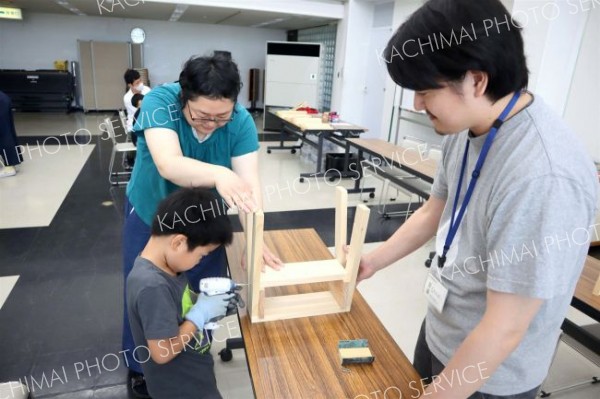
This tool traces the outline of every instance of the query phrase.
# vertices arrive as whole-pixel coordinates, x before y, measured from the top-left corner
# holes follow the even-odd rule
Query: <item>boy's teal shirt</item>
[[[196,137],[184,116],[180,99],[181,88],[178,82],[160,86],[154,89],[144,97],[141,111],[134,128],[138,136],[137,147],[137,153],[133,172],[127,188],[127,196],[135,211],[144,222],[150,226],[159,202],[180,187],[165,179],[160,175],[149,151],[146,140],[144,130],[151,128],[164,128],[172,130],[177,133],[183,155],[203,162],[221,166],[231,169],[231,158],[240,156],[257,151],[259,147],[257,130],[253,119],[246,109],[236,102],[232,121],[214,131],[204,142],[200,143]]]

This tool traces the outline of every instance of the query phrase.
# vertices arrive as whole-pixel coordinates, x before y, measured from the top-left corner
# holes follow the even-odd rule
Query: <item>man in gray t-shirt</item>
[[[511,22],[510,15],[499,0],[429,0],[402,25],[390,40],[384,54],[391,77],[401,86],[415,90],[415,108],[427,112],[437,133],[444,136],[442,156],[429,199],[388,241],[362,258],[358,279],[363,279],[409,254],[436,235],[437,258],[432,264],[425,290],[430,305],[416,347],[414,365],[424,379],[411,384],[411,388],[421,388],[421,383],[430,382],[425,392],[428,397],[479,398],[534,398],[548,371],[564,319],[592,237],[598,180],[593,163],[576,136],[543,100],[526,91],[528,76],[520,28]],[[461,26],[465,28],[458,43],[450,38]]]

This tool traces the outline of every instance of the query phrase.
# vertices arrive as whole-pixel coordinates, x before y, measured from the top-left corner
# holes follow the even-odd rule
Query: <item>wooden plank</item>
[[[245,307],[239,310],[240,324],[252,382],[256,398],[260,399],[299,398],[310,398],[314,399],[372,397],[371,392],[379,391],[381,398],[386,388],[397,387],[402,393],[402,398],[415,398],[419,395],[414,388],[421,389],[420,377],[394,340],[368,305],[360,293],[355,291],[351,312],[311,317],[251,324]],[[314,229],[292,230],[268,231],[264,233],[265,244],[284,262],[299,262],[334,258]],[[368,339],[370,349],[378,357],[373,364],[352,366],[352,373],[345,372],[339,364],[338,344],[340,340],[352,340],[358,338]],[[226,248],[231,274],[235,281],[245,283],[248,274],[239,268],[239,260],[245,246],[243,233],[236,233],[232,244]],[[306,286],[289,286],[269,289],[269,294],[285,295],[309,292],[313,290],[327,290],[332,282]],[[401,395],[394,388],[388,391],[388,398],[397,398]],[[240,293],[245,300],[249,291],[244,289]]]
[[[253,301],[252,314],[251,313],[252,320],[260,318],[261,309],[264,304],[260,301],[264,299],[264,295],[259,295],[263,289],[261,286],[261,278],[263,262],[263,244],[264,240],[263,236],[264,224],[264,213],[260,210],[254,213],[254,219],[251,248],[252,254],[252,281],[250,287],[252,294]]]
[[[339,185],[336,189],[335,222],[335,254],[336,258],[341,265],[346,265],[346,254],[343,248],[347,241],[347,217],[348,195],[347,190]]]
[[[314,261],[294,263],[286,263],[281,270],[274,270],[270,268],[266,268],[265,272],[261,275],[261,286],[265,288],[291,285],[298,284],[306,284],[339,280],[343,280],[346,274],[344,267],[336,260],[324,260],[320,261]]]
[[[345,309],[350,310],[353,295],[355,290],[359,265],[366,233],[370,212],[369,208],[362,204],[361,204],[356,207],[356,212],[353,227],[349,253],[346,264],[346,281],[347,285],[345,291]]]
[[[265,309],[264,318],[257,321],[271,321],[323,315],[327,314],[338,313],[342,310],[331,292],[326,291],[310,293],[270,297],[265,298]]]
[[[245,238],[245,253],[246,275],[243,283],[248,284],[254,280],[254,273],[253,248],[254,218],[254,212],[246,213],[244,234]],[[252,310],[258,305],[254,303],[255,299],[251,285],[249,285],[247,292],[247,306],[251,314],[253,314]]]

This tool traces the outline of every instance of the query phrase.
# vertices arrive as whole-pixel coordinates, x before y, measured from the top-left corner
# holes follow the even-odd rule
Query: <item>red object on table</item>
[[[318,110],[313,108],[307,107],[301,107],[303,108],[298,108],[297,111],[305,111],[309,114],[318,114]]]

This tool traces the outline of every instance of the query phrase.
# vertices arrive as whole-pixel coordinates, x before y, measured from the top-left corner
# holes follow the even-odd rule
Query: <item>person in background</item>
[[[140,94],[145,95],[151,91],[151,89],[143,84],[140,73],[133,69],[129,69],[124,73],[124,78],[127,88],[127,90],[123,98],[123,102],[127,113],[126,129],[129,134],[133,129],[133,119],[136,109],[132,103],[132,97],[136,94]]]
[[[136,160],[126,193],[125,220],[123,231],[123,272],[126,279],[131,270],[135,259],[147,243],[158,203],[180,187],[201,187],[211,189],[222,198],[221,206],[213,208],[213,212],[226,212],[226,207],[237,207],[243,226],[245,213],[262,207],[262,196],[258,170],[258,135],[253,117],[236,101],[242,84],[238,68],[231,59],[220,55],[190,58],[185,64],[177,82],[158,86],[145,95],[135,129],[138,136]],[[222,245],[203,258],[198,265],[186,272],[190,288],[196,292],[201,278],[225,276],[226,272],[225,252]],[[125,308],[124,313],[123,347],[130,373],[130,382],[133,392],[140,398],[147,394],[141,367],[132,354],[135,348]],[[278,269],[283,263],[265,246],[263,256],[266,265]]]
[[[442,153],[430,197],[386,242],[361,258],[358,280],[365,279],[416,250],[436,235],[437,260],[431,264],[424,291],[430,305],[415,348],[414,365],[425,381],[433,382],[426,387],[423,398],[534,399],[547,375],[573,293],[587,255],[595,212],[598,182],[593,162],[577,136],[551,107],[528,90],[528,73],[521,30],[500,0],[428,0],[403,23],[390,40],[384,54],[390,76],[398,85],[415,91],[414,108],[427,113],[436,132],[443,136]],[[458,41],[441,47],[439,37],[450,38],[462,28],[468,33]]]
[[[18,144],[12,110],[12,103],[10,97],[4,93],[0,91],[0,178],[14,176],[17,172],[16,165],[19,165],[23,160],[22,155],[18,150]]]
[[[132,96],[131,103],[134,107],[135,108],[135,112],[132,121],[132,125],[131,138],[134,145],[137,145],[137,134],[135,134],[136,129],[135,126],[139,115],[141,110],[141,106],[143,101],[144,95],[140,93],[137,93]]]

